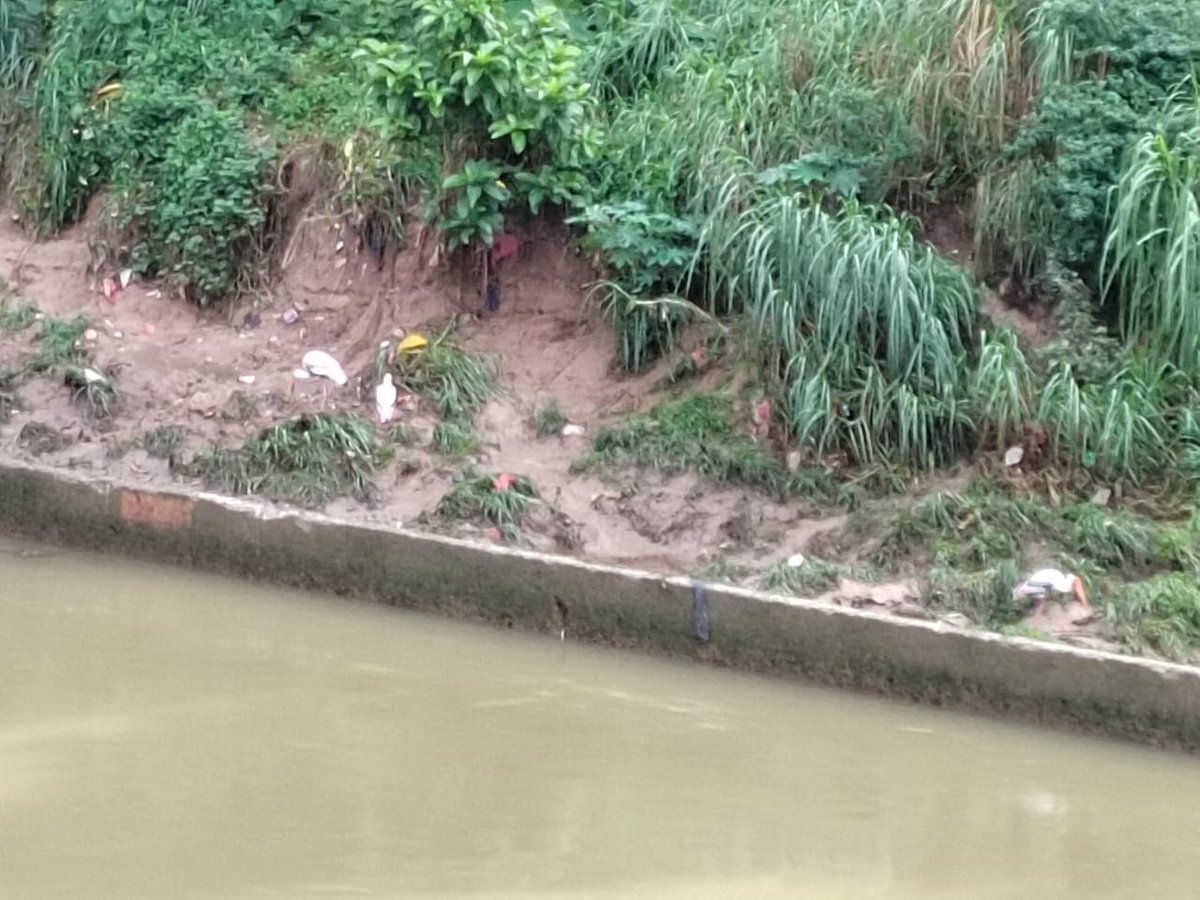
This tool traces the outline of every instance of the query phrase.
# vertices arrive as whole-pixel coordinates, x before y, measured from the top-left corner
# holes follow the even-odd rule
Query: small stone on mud
[[[293,325],[299,318],[299,313],[294,308],[290,308],[281,313],[281,321],[286,325]]]
[[[239,376],[238,381],[244,384],[251,385],[255,383],[256,377],[253,375],[246,375],[242,376]]]
[[[802,459],[802,453],[798,450],[791,450],[786,457],[786,464],[789,471],[795,472],[799,469]]]
[[[798,553],[788,558],[787,563],[788,567],[797,568],[803,566],[806,560],[804,554]]]
[[[113,338],[120,339],[124,337],[123,331],[113,331]]]
[[[1020,464],[1023,459],[1024,451],[1021,446],[1013,446],[1006,451],[1004,459],[1006,467],[1012,467]]]
[[[84,336],[85,341],[92,342],[96,341],[98,338],[98,332],[94,329],[89,329],[85,331]]]
[[[1092,498],[1092,503],[1099,506],[1104,507],[1108,505],[1112,495],[1112,489],[1105,487],[1100,487],[1095,493]]]
[[[566,424],[562,430],[562,436],[567,437],[580,436],[584,435],[585,431],[584,426],[573,424]]]

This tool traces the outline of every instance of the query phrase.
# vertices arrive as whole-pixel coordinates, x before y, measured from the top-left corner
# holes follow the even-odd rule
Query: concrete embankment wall
[[[804,677],[813,681],[1200,751],[1200,669],[960,630],[953,627],[866,613],[724,587],[708,587],[709,640],[696,637],[691,581],[417,533],[349,523],[314,514],[281,510],[264,504],[184,491],[134,487],[71,472],[0,463],[0,531],[65,546],[103,551],[373,599],[390,604],[557,635],[564,630],[567,639],[660,653],[744,669]]]

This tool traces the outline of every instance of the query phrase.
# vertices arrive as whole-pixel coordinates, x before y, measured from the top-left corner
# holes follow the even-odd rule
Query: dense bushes
[[[16,167],[27,220],[47,232],[76,220],[102,188],[108,198],[109,248],[143,273],[168,275],[202,303],[229,296],[254,274],[280,159],[296,141],[319,141],[341,206],[398,225],[416,199],[449,248],[486,245],[516,211],[563,207],[604,274],[597,290],[618,331],[623,362],[636,371],[668,351],[693,312],[749,318],[763,382],[791,437],[814,453],[931,467],[971,450],[1041,433],[1056,464],[1090,466],[1107,477],[1144,478],[1192,458],[1200,318],[1194,310],[1200,258],[1195,70],[1200,57],[1200,7],[1185,0],[753,0],[606,0],[577,4],[431,0],[135,0],[0,1],[0,83],[18,95],[36,152]],[[1008,334],[987,332],[970,276],[923,247],[910,220],[894,212],[949,198],[964,205],[973,197],[985,259],[1014,258],[1017,270],[1064,296],[1062,341],[1030,356]]]
[[[1045,86],[1035,109],[1019,128],[997,164],[1001,173],[980,196],[986,237],[1006,245],[1026,268],[1038,268],[1049,256],[1079,272],[1093,289],[1098,288],[1100,263],[1109,226],[1109,195],[1120,179],[1130,149],[1146,134],[1163,130],[1172,135],[1193,119],[1197,98],[1193,79],[1200,64],[1200,7],[1175,0],[1043,0],[1032,27],[1028,42],[1040,53]]]

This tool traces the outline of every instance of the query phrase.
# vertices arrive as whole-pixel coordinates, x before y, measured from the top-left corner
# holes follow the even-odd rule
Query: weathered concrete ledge
[[[805,677],[825,684],[849,687],[1191,750],[1200,750],[1200,669],[981,633],[723,587],[708,588],[710,639],[702,642],[695,635],[691,583],[687,580],[467,542],[440,536],[368,526],[216,495],[137,487],[67,471],[4,462],[0,467],[0,531],[66,546],[107,551],[310,588],[373,598],[384,603],[556,634],[565,628],[566,638],[657,652],[750,670]]]

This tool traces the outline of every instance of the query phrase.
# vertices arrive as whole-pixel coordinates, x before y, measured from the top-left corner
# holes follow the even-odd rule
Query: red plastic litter
[[[495,480],[493,486],[495,491],[500,492],[506,492],[513,484],[514,480],[512,476],[506,473],[505,473],[498,476]]]
[[[492,260],[493,264],[497,264],[508,258],[517,254],[520,246],[520,241],[516,236],[504,233],[497,236],[494,240],[491,252]]]

